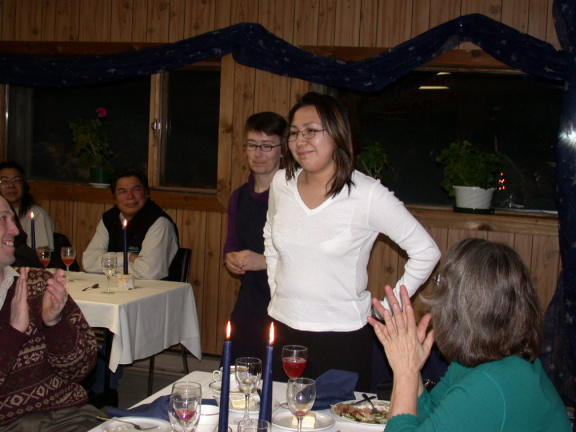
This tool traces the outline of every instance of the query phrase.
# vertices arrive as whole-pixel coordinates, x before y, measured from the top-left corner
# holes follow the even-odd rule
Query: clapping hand
[[[47,281],[46,290],[43,297],[42,304],[42,318],[45,325],[50,326],[55,325],[60,320],[62,311],[68,299],[68,293],[66,289],[64,273],[61,269],[58,269],[52,278]]]
[[[392,309],[393,317],[388,309],[384,308],[378,299],[373,299],[373,305],[384,318],[384,324],[371,317],[367,318],[374,328],[377,336],[383,345],[389,362],[395,374],[405,372],[419,372],[429,355],[434,341],[433,332],[426,333],[431,318],[430,314],[425,315],[417,327],[413,308],[405,286],[400,286],[400,294],[404,308],[402,309],[390,286],[386,286],[385,289],[387,297]]]
[[[16,283],[14,296],[11,305],[10,325],[15,329],[23,333],[28,329],[29,323],[29,314],[27,283],[28,268],[20,268],[20,277]]]
[[[378,299],[373,299],[374,306],[384,318],[385,325],[372,317],[368,319],[383,346],[394,376],[389,417],[401,414],[408,414],[417,415],[417,398],[424,390],[420,371],[429,355],[434,341],[433,332],[426,333],[431,318],[429,314],[423,317],[419,325],[417,325],[408,293],[405,286],[400,287],[401,300],[404,306],[402,309],[391,287],[386,285],[385,290],[392,312],[382,306]]]

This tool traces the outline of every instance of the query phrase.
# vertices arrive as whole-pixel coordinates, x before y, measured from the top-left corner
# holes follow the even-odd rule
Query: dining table
[[[116,276],[111,277],[111,290],[114,294],[105,294],[107,286],[107,279],[105,275],[80,272],[70,272],[67,288],[70,295],[81,309],[90,327],[108,329],[112,335],[108,364],[110,371],[115,372],[119,364],[130,364],[137,360],[147,358],[179,343],[185,347],[198,359],[202,359],[201,337],[192,285],[188,283],[154,280],[134,279],[134,289],[124,290],[116,288]]]
[[[303,429],[303,432],[313,432],[317,431],[336,432],[382,432],[385,428],[384,424],[364,424],[344,419],[332,413],[330,409],[316,410],[317,419],[315,429]],[[290,431],[294,432],[297,430],[288,425],[292,417],[290,411],[281,404],[286,401],[287,382],[274,381],[272,388],[273,401],[272,424],[272,432]],[[203,399],[215,398],[219,404],[220,394],[211,372],[194,371],[189,374],[175,381],[193,381],[202,384],[202,395]],[[161,396],[170,395],[173,383],[134,405],[134,407],[151,403]],[[237,421],[243,417],[243,410],[229,409],[229,431],[237,432]],[[360,401],[364,399],[361,393],[355,392],[355,400]],[[250,415],[253,419],[258,417],[258,412],[251,412]],[[101,428],[97,427],[87,432],[101,432]],[[243,397],[243,395],[231,393],[231,397]],[[131,419],[137,421],[137,417],[130,417]],[[368,392],[368,396],[374,395]],[[317,420],[321,418],[321,423]]]

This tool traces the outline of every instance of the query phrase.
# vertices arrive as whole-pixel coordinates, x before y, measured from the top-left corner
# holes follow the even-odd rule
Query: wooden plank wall
[[[553,24],[551,0],[188,0],[2,0],[0,4],[0,41],[90,42],[173,42],[241,22],[258,22],[277,35],[297,46],[392,47],[433,27],[464,14],[480,13],[558,46]],[[203,338],[203,352],[220,353],[225,322],[234,303],[239,282],[226,272],[221,257],[227,222],[225,212],[198,210],[191,204],[187,207],[167,209],[179,225],[182,246],[194,249],[190,277],[194,285]],[[245,118],[256,111],[270,110],[286,114],[298,96],[309,88],[306,82],[282,77],[238,65],[228,57],[222,63],[222,103],[219,148],[226,156],[219,164],[231,164],[231,179],[224,179],[222,188],[227,194],[246,180],[247,170],[241,150],[242,128]],[[503,241],[515,246],[531,266],[546,304],[553,293],[559,268],[558,243],[553,220],[545,233],[521,232],[522,221],[512,227],[496,227],[492,229],[447,227],[436,218],[420,214],[421,218],[443,250],[458,239],[469,236],[480,236]],[[102,213],[110,205],[77,199],[68,201],[41,194],[41,205],[48,209],[59,232],[64,232],[81,251],[85,248]],[[381,238],[374,249],[369,269],[371,292],[381,296],[384,282],[394,282],[405,260],[396,247]],[[471,45],[462,45],[466,49],[476,48]]]

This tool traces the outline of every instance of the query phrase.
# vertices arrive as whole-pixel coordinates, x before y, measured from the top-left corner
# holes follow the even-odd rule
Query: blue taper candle
[[[263,373],[262,395],[260,405],[259,419],[271,422],[272,408],[272,395],[273,373],[273,360],[274,338],[274,324],[271,322],[269,341],[266,350],[266,356]]]
[[[123,268],[123,272],[124,274],[128,274],[128,250],[127,229],[127,221],[128,220],[124,219],[123,224],[123,255],[124,259]]]
[[[36,249],[35,232],[35,217],[34,212],[30,212],[31,224],[31,248],[35,253]]]
[[[218,432],[228,432],[229,397],[230,387],[230,373],[231,351],[231,339],[230,341],[231,328],[230,321],[228,321],[226,331],[226,341],[225,339],[222,355],[222,373],[220,401],[219,413]]]

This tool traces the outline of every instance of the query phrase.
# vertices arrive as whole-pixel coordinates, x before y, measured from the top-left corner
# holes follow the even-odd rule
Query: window
[[[220,87],[220,70],[195,70],[185,69],[173,71],[168,73],[167,131],[164,155],[164,167],[160,180],[160,186],[208,189],[215,189],[217,182],[218,130]]]
[[[524,74],[510,73],[506,74],[461,72],[442,73],[427,71],[414,71],[377,93],[361,93],[338,89],[337,94],[349,111],[359,149],[367,139],[383,143],[388,153],[388,168],[386,172],[386,184],[406,204],[451,205],[450,199],[441,186],[441,166],[435,161],[441,150],[455,140],[466,139],[484,148],[497,151],[501,155],[503,175],[508,189],[496,194],[493,202],[496,208],[554,211],[555,151],[562,96],[562,89],[548,82],[538,81]]]
[[[73,145],[71,132],[68,126],[69,122],[79,118],[88,119],[96,119],[96,108],[103,107],[109,112],[103,123],[102,130],[108,134],[114,155],[111,163],[117,168],[131,166],[146,170],[148,157],[148,143],[150,92],[150,78],[145,77],[98,86],[61,88],[29,87],[10,86],[8,92],[8,131],[7,158],[16,160],[24,166],[31,179],[82,182],[89,182],[89,168],[78,167],[75,160],[70,154]]]
[[[7,159],[14,159],[23,165],[31,179],[82,182],[89,182],[89,168],[78,167],[76,159],[70,155],[73,143],[68,123],[79,118],[88,119],[96,118],[96,108],[106,107],[107,117],[103,122],[102,130],[108,134],[114,155],[111,162],[115,169],[135,167],[147,172],[149,161],[158,156],[162,162],[158,181],[152,182],[161,186],[193,188],[215,190],[217,179],[217,149],[219,105],[220,72],[218,67],[204,68],[189,68],[165,73],[168,84],[160,97],[154,98],[151,89],[151,83],[154,77],[145,77],[87,87],[53,88],[8,86]],[[153,112],[163,112],[164,123],[155,125],[168,132],[162,136],[162,145],[149,152],[149,142],[154,141],[151,116],[151,103]],[[151,154],[159,148],[163,151],[160,155]],[[153,107],[164,100],[164,107]]]

